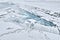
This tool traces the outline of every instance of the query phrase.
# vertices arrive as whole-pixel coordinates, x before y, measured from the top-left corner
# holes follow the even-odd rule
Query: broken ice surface
[[[14,5],[14,8],[13,7],[11,7],[11,4],[8,3],[1,3],[1,5],[4,5],[7,7],[9,6],[9,7],[11,7],[10,10],[13,9],[12,11],[10,11],[11,13],[6,14],[5,18],[7,18],[7,22],[8,20],[13,22],[19,23],[23,21],[24,24],[24,21],[28,20],[28,19],[32,19],[37,21],[37,23],[39,23],[45,26],[51,26],[52,27],[52,26],[56,26],[56,24],[53,23],[53,22],[48,21],[40,17],[38,17],[38,15],[35,15],[35,13],[32,12],[33,13],[29,12],[29,11],[25,10]],[[18,11],[15,13],[15,12],[13,12],[13,11]],[[7,12],[7,10],[4,11]],[[6,6],[7,4],[8,6]],[[13,10],[16,9],[16,10]],[[7,17],[7,16],[9,16]],[[4,6],[3,7],[4,7]],[[9,9],[9,8],[8,9]]]
[[[58,29],[54,27],[57,27],[57,25],[54,22],[46,20],[45,18],[41,18],[41,16],[40,15],[36,15],[36,13],[35,12],[31,12],[24,9],[23,8],[20,8],[20,6],[19,5],[17,6],[17,4],[14,4],[14,3],[8,3],[7,1],[6,3],[0,3],[0,8],[2,10],[2,12],[4,12],[0,14],[0,21],[3,21],[2,24],[4,23],[4,25],[8,25],[11,26],[11,25],[15,24],[14,28],[16,26],[17,30],[15,30],[12,25],[12,28],[8,27],[8,29],[7,29],[9,32],[1,34],[0,36],[3,35],[3,36],[11,33],[15,33],[17,30],[20,30],[19,28],[22,26],[24,28],[24,30],[32,31],[31,30],[38,30],[41,31],[41,30],[46,32],[53,33],[53,34],[59,34],[59,32]],[[8,29],[13,30],[14,29],[14,31],[11,32]],[[4,15],[3,13],[5,13]],[[17,27],[16,25],[18,25]],[[4,6],[2,7],[2,6]],[[1,25],[1,23],[0,24]],[[5,23],[7,23],[5,24]],[[11,23],[9,24],[9,23]],[[2,25],[2,26],[4,26]],[[38,12],[38,11],[37,11]]]

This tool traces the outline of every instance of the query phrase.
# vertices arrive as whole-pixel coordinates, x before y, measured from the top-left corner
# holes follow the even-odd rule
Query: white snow
[[[18,0],[13,1],[15,0],[6,0],[2,2],[2,0],[0,0],[1,2],[1,3],[0,7],[3,7],[1,8],[0,9],[0,40],[60,40],[60,17],[51,16],[50,14],[51,14],[55,15],[54,12],[56,12],[60,13],[59,10],[60,12],[60,3],[55,2],[57,3],[54,2],[50,3],[52,2],[47,2],[51,0],[45,0],[47,1],[41,0],[36,1],[38,0],[33,1],[35,0],[28,0],[24,1],[26,0],[20,0],[22,1]],[[49,14],[45,13],[47,10],[51,11],[51,13]],[[49,26],[53,24],[48,23],[50,22],[54,22],[52,23],[57,25],[53,26]],[[60,0],[56,0],[58,1]],[[58,16],[57,14],[56,16]],[[5,3],[7,4],[4,4]]]

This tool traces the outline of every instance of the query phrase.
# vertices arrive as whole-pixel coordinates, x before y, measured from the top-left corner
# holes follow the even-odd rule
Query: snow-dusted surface
[[[23,0],[23,2],[18,0],[19,1],[15,0],[16,1],[11,0],[9,1],[5,0],[5,2],[1,2],[3,1],[1,0],[0,5],[0,40],[60,40],[60,11],[59,13],[60,9],[60,3],[51,2],[53,3],[49,2],[47,2],[48,0],[44,2],[43,0],[43,2],[40,0],[39,1],[39,3],[37,0],[33,1],[32,0],[28,1],[30,0],[26,1],[28,0],[25,1]]]

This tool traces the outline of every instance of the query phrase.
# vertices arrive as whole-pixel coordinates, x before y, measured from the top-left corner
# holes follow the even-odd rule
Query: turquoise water
[[[28,19],[33,19],[37,21],[39,23],[46,26],[57,26],[52,22],[48,21],[40,17],[39,17],[33,13],[31,13],[25,10],[22,9],[19,11],[23,12],[21,13],[28,17],[25,18]],[[21,10],[22,10],[23,11],[21,11]]]

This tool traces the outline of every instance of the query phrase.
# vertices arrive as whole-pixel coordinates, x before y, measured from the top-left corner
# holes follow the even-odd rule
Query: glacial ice
[[[0,37],[2,37],[3,39],[4,35],[8,35],[9,34],[9,35],[13,33],[16,33],[17,31],[25,30],[25,31],[21,32],[22,35],[25,35],[25,34],[28,35],[29,34],[30,36],[29,37],[33,38],[32,35],[34,36],[33,33],[35,32],[36,33],[36,36],[35,37],[37,37],[38,39],[39,40],[39,37],[46,37],[46,40],[48,40],[49,39],[50,40],[46,35],[48,35],[49,33],[52,33],[49,36],[51,36],[53,33],[54,35],[59,35],[59,32],[57,28],[53,28],[57,26],[54,22],[51,21],[49,21],[43,18],[41,18],[41,16],[40,15],[37,15],[34,12],[31,12],[21,8],[19,8],[19,6],[17,6],[16,4],[13,4],[13,3],[0,3],[0,9],[2,9],[0,11],[2,10],[3,13],[0,14],[0,21],[1,23],[0,23],[1,31],[2,33],[0,33]],[[13,27],[10,29],[10,31],[9,30],[8,31],[5,30],[5,27],[7,28],[9,26]],[[37,34],[39,34],[39,35],[42,34],[41,36],[37,37],[38,35]],[[25,29],[22,29],[20,28],[21,27]],[[4,32],[2,32],[2,28]],[[41,39],[44,40],[45,38]],[[36,31],[39,30],[39,32]],[[31,33],[28,33],[28,32],[31,32]],[[48,33],[48,34],[45,34],[45,33]],[[3,13],[5,13],[4,15]],[[28,30],[28,32],[26,32]],[[17,25],[19,25],[17,26]],[[15,27],[16,27],[16,28]],[[8,28],[9,29],[9,28]],[[14,29],[15,28],[15,29]],[[20,28],[20,29],[19,28]],[[5,31],[4,30],[5,30]],[[43,31],[42,31],[43,30]],[[6,31],[6,32],[5,31]],[[41,31],[41,32],[40,31]],[[40,32],[40,33],[39,32]],[[26,33],[27,33],[27,34]],[[17,34],[16,34],[17,35]],[[21,36],[20,36],[21,37]],[[25,37],[25,36],[24,36]],[[33,39],[32,40],[33,40]]]

